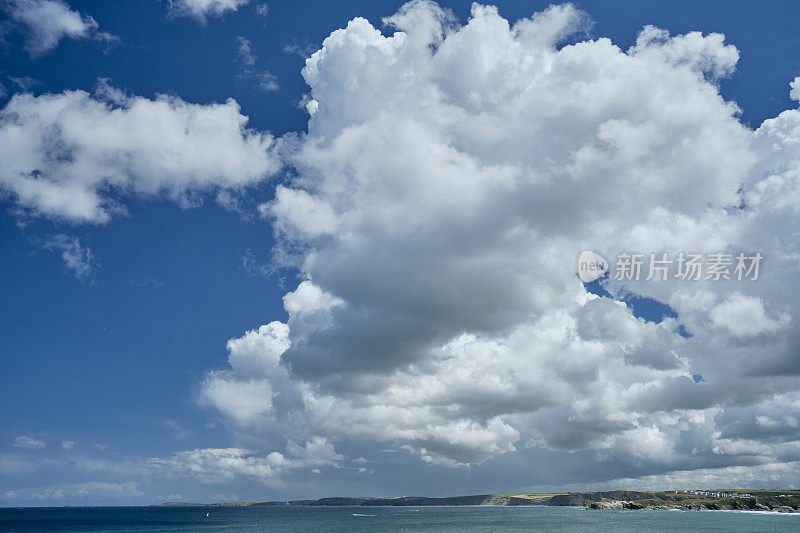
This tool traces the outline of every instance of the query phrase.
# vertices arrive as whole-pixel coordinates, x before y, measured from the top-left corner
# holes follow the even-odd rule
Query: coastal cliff
[[[655,509],[692,510],[738,510],[795,513],[800,512],[800,491],[743,491],[739,490],[717,491],[636,491],[614,490],[608,491],[549,494],[543,493],[503,495],[490,494],[444,497],[404,496],[400,497],[331,497],[318,499],[256,502],[229,502],[209,504],[195,504],[176,502],[163,503],[159,506],[188,506],[205,505],[214,507],[225,506],[459,506],[573,506],[596,510],[632,510]]]
[[[664,492],[639,493],[637,497],[619,498],[609,495],[599,500],[586,501],[584,505],[589,509],[600,510],[616,510],[625,509],[629,510],[652,509],[681,510],[687,511],[694,510],[729,510],[752,511],[767,511],[787,513],[795,513],[800,512],[800,494],[796,491],[751,491],[747,493],[740,491],[715,492],[707,491],[672,491]]]

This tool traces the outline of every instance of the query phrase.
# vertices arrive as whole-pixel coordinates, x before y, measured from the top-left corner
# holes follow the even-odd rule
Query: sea
[[[541,531],[574,532],[670,532],[689,531],[693,533],[714,532],[800,532],[800,514],[786,514],[733,511],[591,510],[574,507],[494,507],[477,506],[425,507],[94,507],[66,508],[0,508],[0,532],[204,532],[208,531],[241,532],[265,531],[270,532],[305,531],[312,532],[517,532]]]

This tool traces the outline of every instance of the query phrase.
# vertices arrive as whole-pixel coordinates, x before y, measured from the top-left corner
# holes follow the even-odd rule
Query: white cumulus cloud
[[[288,321],[268,324],[228,343],[230,369],[209,374],[204,393],[239,431],[255,436],[277,431],[296,437],[378,442],[416,454],[424,461],[451,466],[475,464],[525,448],[547,453],[577,452],[574,460],[609,465],[605,479],[618,479],[633,471],[643,475],[788,462],[800,436],[776,412],[800,391],[795,293],[800,172],[800,111],[790,109],[753,131],[738,121],[739,107],[720,96],[717,80],[732,73],[740,52],[719,34],[672,35],[654,27],[643,28],[634,46],[624,51],[607,38],[585,39],[589,17],[569,5],[553,7],[512,24],[495,7],[475,5],[465,26],[432,1],[416,0],[385,21],[396,31],[388,36],[360,17],[330,35],[301,71],[310,89],[308,130],[287,157],[298,177],[277,189],[275,200],[260,210],[274,221],[277,260],[300,269],[301,283],[283,299]],[[606,283],[612,298],[589,295],[574,273],[576,258],[586,248],[614,257],[620,252],[761,252],[766,259],[759,281]],[[631,308],[613,298],[630,291],[671,304],[678,316],[654,323],[635,316]],[[759,416],[776,421],[771,435],[753,433]],[[751,423],[736,423],[739,412]],[[797,419],[796,405],[785,414]]]
[[[286,454],[274,451],[265,455],[241,448],[199,449],[178,452],[167,459],[151,458],[137,467],[151,472],[169,475],[194,477],[205,483],[229,482],[240,477],[253,478],[271,486],[282,483],[281,477],[294,470],[336,465],[345,458],[335,452],[333,446],[322,437],[316,437],[301,445],[288,441]]]
[[[236,191],[258,182],[276,171],[277,163],[271,152],[273,141],[270,135],[253,131],[247,127],[247,120],[234,100],[206,105],[192,104],[172,96],[160,96],[153,100],[124,94],[102,81],[95,96],[80,90],[36,96],[28,93],[15,95],[0,112],[0,158],[4,163],[0,172],[0,194],[10,195],[18,206],[34,216],[44,216],[76,222],[106,223],[113,214],[125,211],[118,199],[128,195],[165,196],[185,206],[193,205],[201,192],[225,189]]]
[[[92,38],[103,41],[113,41],[117,38],[105,32],[100,32],[98,23],[90,16],[82,14],[74,10],[63,0],[4,0],[1,7],[9,16],[13,22],[23,28],[27,36],[27,49],[32,57],[38,57],[56,48],[60,40],[66,38],[79,39]]]
[[[768,317],[764,308],[764,302],[760,298],[750,297],[735,293],[711,310],[711,318],[713,327],[726,328],[731,336],[741,338],[750,337],[767,332],[773,332],[790,321],[788,316],[781,319],[776,319]]]
[[[193,18],[202,23],[206,22],[208,18],[218,18],[230,12],[235,12],[241,7],[248,4],[251,0],[169,0],[169,8],[171,16],[184,16]]]
[[[793,100],[800,101],[800,76],[794,79],[790,84],[791,89],[790,96]]]

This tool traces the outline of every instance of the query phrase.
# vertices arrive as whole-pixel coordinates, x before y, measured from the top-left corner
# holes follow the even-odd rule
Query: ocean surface
[[[800,515],[773,514],[731,511],[594,511],[570,507],[276,507],[120,507],[106,508],[50,508],[0,509],[0,531],[141,532],[204,531],[246,532],[257,531],[371,532],[376,531],[452,532],[545,531],[594,532],[600,531],[631,532],[653,531],[660,532],[690,531],[694,533],[713,532],[775,532],[800,531]]]

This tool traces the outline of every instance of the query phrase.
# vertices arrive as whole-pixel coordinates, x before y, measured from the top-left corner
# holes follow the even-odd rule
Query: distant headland
[[[248,506],[473,506],[577,506],[595,510],[634,510],[651,509],[674,510],[721,510],[766,511],[786,513],[800,513],[800,490],[719,490],[628,491],[619,490],[592,492],[504,494],[490,494],[463,496],[439,497],[404,496],[400,497],[333,497],[317,499],[301,500],[250,502],[228,502],[208,504],[176,502],[164,502],[156,506],[202,506],[225,507]]]

